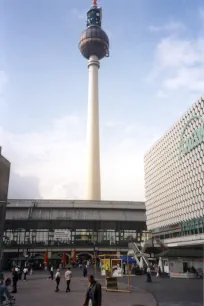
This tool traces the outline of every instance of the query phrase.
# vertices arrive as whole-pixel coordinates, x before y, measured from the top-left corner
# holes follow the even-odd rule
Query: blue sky
[[[68,1],[64,0],[2,0],[0,6],[0,143],[3,147],[3,152],[12,161],[12,172],[10,190],[10,197],[83,198],[85,154],[88,73],[86,60],[82,57],[78,49],[79,36],[85,27],[86,10],[90,7],[91,0]],[[197,0],[164,0],[134,0],[130,1],[120,0],[100,0],[99,4],[103,7],[103,28],[110,36],[110,58],[102,60],[100,72],[100,110],[102,195],[104,199],[121,200],[144,200],[144,191],[143,155],[152,143],[166,131],[203,92],[204,86],[204,8],[203,1]]]

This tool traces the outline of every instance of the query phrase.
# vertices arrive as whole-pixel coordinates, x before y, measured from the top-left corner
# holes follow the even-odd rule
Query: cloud
[[[10,185],[8,197],[10,199],[27,199],[31,198],[33,199],[37,199],[41,198],[39,188],[39,179],[35,177],[25,176],[23,177],[13,172],[11,168],[10,181]]]
[[[164,25],[160,26],[152,26],[152,24],[149,28],[149,29],[151,32],[155,32],[158,33],[156,32],[167,31],[173,32],[177,31],[176,32],[185,30],[186,28],[183,24],[179,22],[172,21]]]
[[[161,41],[157,44],[154,56],[154,63],[153,68],[149,74],[147,78],[147,82],[154,82],[159,84],[158,92],[163,94],[168,95],[168,91],[169,92],[181,89],[185,90],[189,92],[202,93],[204,88],[204,39],[201,37],[197,37],[193,39],[187,39],[171,35],[161,39]]]
[[[86,129],[85,120],[76,116],[66,116],[57,119],[47,128],[43,128],[38,132],[18,134],[8,132],[0,128],[0,137],[4,155],[11,161],[12,171],[9,194],[13,198],[39,198],[39,197],[51,199],[84,199],[86,148]],[[127,124],[105,126],[102,122],[101,127],[101,166],[102,198],[108,200],[144,200],[144,178],[143,159],[144,153],[152,142],[157,138],[157,131],[149,127],[131,123]],[[118,138],[110,136],[110,128]],[[106,140],[110,138],[109,142]]]
[[[7,107],[7,105],[6,101],[4,97],[4,91],[8,82],[8,77],[7,73],[3,70],[0,70],[0,109],[1,107],[0,116],[0,120],[2,115],[3,117],[3,114]]]
[[[78,197],[83,196],[80,187],[82,184],[82,178],[84,162],[83,159],[84,152],[83,133],[83,123],[79,122],[78,118],[74,116],[70,116],[55,120],[49,129],[45,129],[38,133],[12,134],[1,129],[0,130],[0,138],[5,154],[12,164],[12,168],[14,173],[24,178],[31,177],[38,179],[40,195],[45,198],[57,198],[55,197],[65,198],[69,193],[74,195],[74,190],[78,190]],[[15,181],[11,182],[10,190],[13,195],[13,189],[15,189]],[[30,197],[33,198],[33,194],[29,190]]]
[[[86,18],[86,12],[84,11],[80,11],[80,10],[76,8],[72,8],[70,11],[71,16],[75,19],[85,20]]]
[[[4,89],[6,84],[8,81],[8,77],[5,71],[4,70],[0,70],[0,95],[1,95]]]
[[[204,19],[204,7],[200,7],[199,10],[199,17],[202,19]]]

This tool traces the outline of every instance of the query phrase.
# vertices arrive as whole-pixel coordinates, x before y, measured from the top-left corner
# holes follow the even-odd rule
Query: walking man
[[[7,287],[9,283],[10,285],[11,281],[10,279],[7,279],[5,283],[4,282],[3,280],[0,280],[0,305],[4,305],[3,303],[7,300],[11,300],[12,297],[11,296],[9,292]]]
[[[146,276],[147,274],[147,282],[152,282],[151,274],[151,270],[149,265],[147,268]]]
[[[89,287],[86,293],[85,300],[85,302],[83,306],[101,306],[102,301],[102,297],[101,284],[99,283],[95,280],[93,275],[91,275],[88,277],[89,283]]]
[[[27,279],[27,275],[28,271],[27,267],[24,267],[23,271],[24,275],[24,281],[28,280]]]
[[[51,266],[50,271],[50,277],[53,281],[54,272],[54,270],[53,266]]]
[[[60,270],[58,269],[55,275],[56,284],[56,288],[55,292],[59,292],[60,277]]]
[[[87,272],[88,272],[86,263],[84,263],[83,268],[83,276],[86,277],[87,277]]]
[[[17,287],[18,277],[18,273],[15,268],[13,268],[12,273],[13,286],[13,290],[12,293],[17,293]]]
[[[66,272],[65,273],[65,278],[67,285],[66,292],[70,292],[70,286],[72,275],[71,269],[68,267]]]

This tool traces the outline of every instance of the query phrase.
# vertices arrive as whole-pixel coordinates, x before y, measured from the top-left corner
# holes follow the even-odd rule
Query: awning
[[[25,261],[29,259],[24,258],[26,257],[21,256],[19,257],[11,258],[12,261]]]
[[[62,258],[62,256],[57,254],[53,255],[52,255],[50,259],[53,260],[61,260]]]
[[[125,256],[121,256],[120,259],[123,261],[121,262],[135,263],[136,263],[136,259],[134,257],[123,255]]]
[[[199,249],[180,248],[169,248],[169,249],[163,252],[156,255],[155,256],[155,257],[172,258],[177,258],[181,257],[186,258],[203,258],[203,251]]]
[[[44,260],[44,256],[39,256],[41,255],[34,257],[33,256],[32,260]]]

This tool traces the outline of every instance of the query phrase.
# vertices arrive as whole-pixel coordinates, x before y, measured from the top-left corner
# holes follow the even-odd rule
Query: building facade
[[[10,200],[7,208],[4,235],[4,254],[5,264],[8,259],[15,258],[21,256],[33,256],[37,255],[42,256],[47,251],[49,259],[56,255],[65,253],[70,259],[74,250],[77,254],[85,253],[94,254],[96,251],[98,255],[110,253],[127,254],[129,241],[133,241],[139,244],[149,238],[150,234],[146,229],[145,203],[141,202],[99,201],[61,200]]]
[[[10,169],[10,162],[2,156],[1,151],[1,146],[0,149],[0,271],[1,273],[2,251],[2,245],[3,239],[4,227],[6,211],[7,200],[9,183]]]
[[[155,143],[145,155],[145,177],[147,228],[152,231],[154,237],[159,237],[168,247],[188,246],[201,247],[204,242],[204,97],[201,97],[167,132],[166,134]]]

